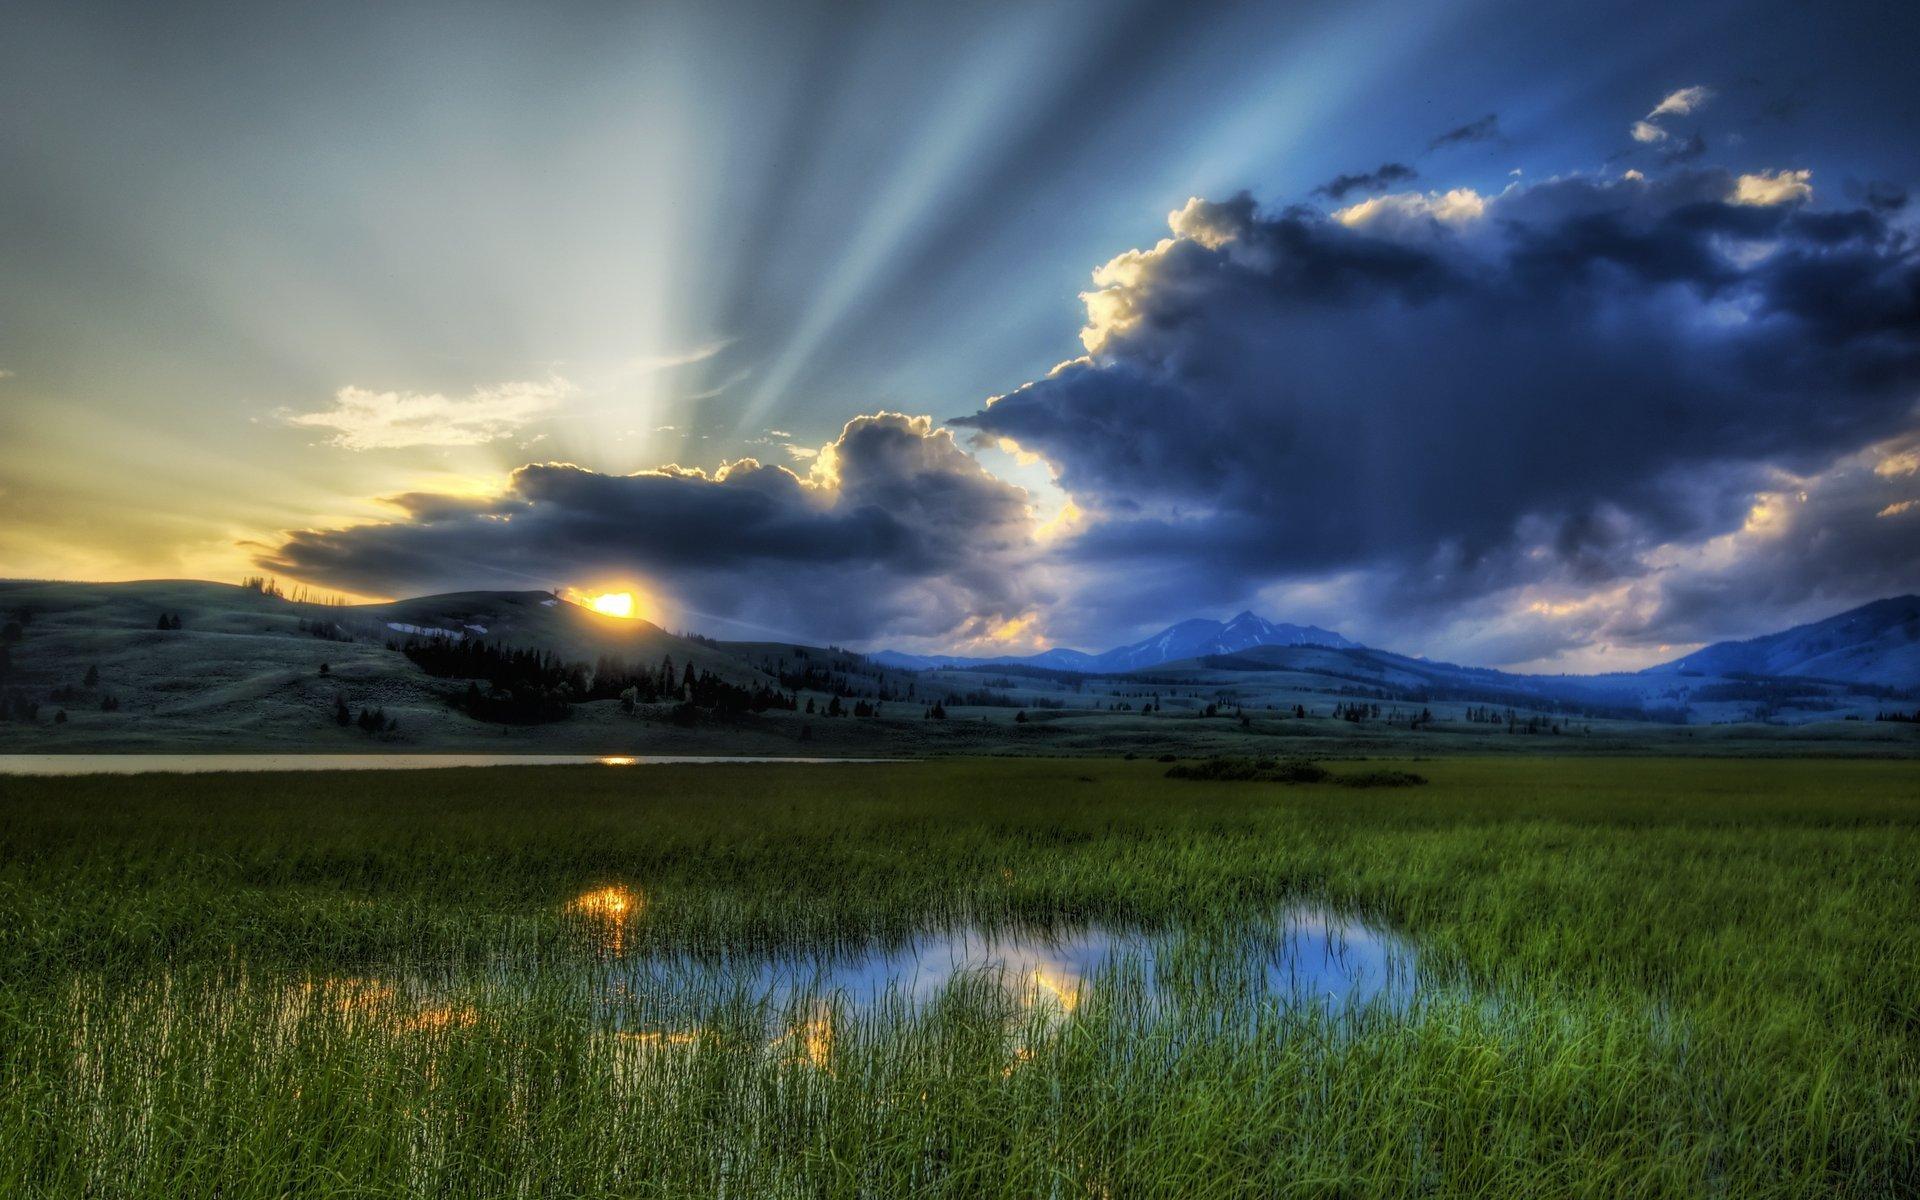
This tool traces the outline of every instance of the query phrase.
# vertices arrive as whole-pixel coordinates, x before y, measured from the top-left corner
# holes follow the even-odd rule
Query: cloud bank
[[[1099,647],[1185,615],[1249,604],[1397,648],[1498,665],[1595,667],[1812,616],[1911,586],[1920,566],[1920,264],[1895,185],[1856,186],[1858,205],[1818,208],[1811,172],[1677,166],[1478,190],[1389,191],[1415,171],[1390,162],[1317,189],[1332,205],[1261,208],[1249,195],[1187,202],[1157,245],[1120,254],[1094,272],[1079,357],[951,422],[978,442],[1046,463],[1068,503],[1041,526],[1024,491],[991,474],[943,427],[893,412],[855,418],[825,447],[785,446],[803,473],[745,458],[709,472],[674,466],[620,476],[560,462],[521,466],[497,497],[403,494],[390,521],[291,533],[259,563],[285,575],[377,595],[634,579],[662,590],[684,624],[716,631],[948,648],[1009,636]],[[355,449],[484,441],[558,401],[564,383],[508,385],[463,401],[342,391],[334,409],[296,419]],[[1665,97],[1647,120],[1693,114],[1711,93],[1692,87]],[[1491,116],[1438,138],[1447,145],[1499,136]]]
[[[274,571],[370,594],[409,594],[459,587],[528,588],[597,579],[633,579],[662,588],[696,628],[728,622],[737,633],[777,631],[829,639],[855,639],[883,629],[902,635],[969,640],[1026,612],[1045,598],[1035,588],[1030,560],[1033,526],[1025,492],[992,476],[926,418],[884,413],[856,418],[813,458],[808,476],[743,458],[711,473],[674,466],[618,476],[564,463],[531,464],[515,471],[502,494],[484,499],[418,492],[390,498],[401,518],[339,529],[295,531],[259,561]]]
[[[1466,613],[1487,619],[1551,594],[1588,597],[1640,583],[1641,623],[1596,617],[1622,640],[1670,642],[1707,624],[1673,621],[1689,590],[1673,570],[1692,548],[1743,530],[1756,498],[1788,478],[1819,476],[1868,446],[1912,432],[1920,389],[1920,267],[1909,239],[1871,209],[1815,212],[1808,173],[1681,169],[1659,178],[1563,179],[1484,196],[1467,191],[1386,195],[1329,214],[1298,207],[1262,213],[1250,197],[1192,202],[1170,216],[1171,238],[1118,257],[1095,273],[1081,357],[954,423],[1045,457],[1089,520],[1062,548],[1088,578],[1083,595],[1108,598],[1114,624],[1229,602],[1277,582],[1345,579],[1346,625],[1422,644]],[[1892,573],[1920,577],[1920,543],[1893,544],[1861,509],[1821,504],[1795,517],[1802,533],[1850,522],[1850,535],[1824,538],[1823,581],[1870,592]],[[1783,594],[1805,557],[1750,543],[1732,577],[1750,594]],[[1532,661],[1584,643],[1597,626],[1564,619],[1501,651],[1499,662]]]

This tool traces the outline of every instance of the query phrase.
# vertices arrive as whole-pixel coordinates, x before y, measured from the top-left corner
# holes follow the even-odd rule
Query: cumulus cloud
[[[1804,202],[1812,199],[1811,172],[1807,170],[1782,170],[1741,175],[1736,180],[1732,203],[1751,206],[1766,206]]]
[[[1025,492],[994,477],[928,418],[882,413],[857,418],[813,457],[808,475],[745,458],[709,472],[674,466],[628,475],[611,475],[564,463],[531,464],[515,471],[502,494],[484,498],[415,493],[390,498],[404,515],[397,519],[335,529],[294,531],[258,560],[276,573],[369,594],[408,594],[461,588],[537,586],[636,575],[709,630],[765,631],[829,639],[854,639],[882,630],[926,637],[973,638],[1033,610],[1046,595],[1035,585],[1030,553],[1034,530]]]
[[[1353,192],[1380,192],[1397,183],[1409,182],[1417,177],[1417,171],[1406,164],[1395,162],[1382,163],[1375,171],[1355,174],[1342,174],[1316,189],[1316,193],[1327,197],[1337,203]]]
[[[1334,212],[1334,218],[1347,226],[1383,233],[1390,231],[1404,239],[1437,232],[1442,225],[1459,226],[1479,220],[1485,214],[1486,198],[1470,188],[1456,188],[1446,192],[1400,193],[1373,198]]]
[[[1635,122],[1631,128],[1631,135],[1635,141],[1645,144],[1652,144],[1667,140],[1670,136],[1668,131],[1648,120],[1641,120]]]
[[[1449,130],[1433,138],[1429,145],[1429,151],[1459,145],[1500,140],[1502,136],[1499,126],[1497,114],[1490,113],[1480,118]]]
[[[1597,597],[1660,577],[1661,555],[1743,529],[1756,495],[1914,428],[1920,385],[1920,266],[1911,243],[1873,210],[1812,211],[1803,173],[1677,169],[1659,177],[1565,178],[1483,196],[1465,190],[1375,197],[1328,217],[1303,207],[1262,213],[1249,197],[1191,202],[1170,217],[1171,239],[1118,257],[1095,273],[1080,357],[954,423],[1043,455],[1086,518],[1054,548],[1083,571],[1104,619],[1117,625],[1237,600],[1286,583],[1349,579],[1349,627],[1430,630],[1555,592]],[[1582,629],[1546,614],[1506,661],[1533,661],[1617,618],[1601,605]],[[1632,632],[1648,639],[1684,605],[1635,597],[1653,615]],[[1868,510],[1827,506],[1807,520],[1866,522],[1893,497]],[[1830,582],[1872,575],[1852,558],[1830,562]],[[1757,572],[1785,571],[1790,557],[1753,552]]]
[[[363,450],[482,444],[512,435],[528,422],[552,412],[577,390],[567,380],[556,377],[543,381],[511,382],[477,389],[461,400],[436,393],[393,391],[379,392],[356,386],[342,387],[335,395],[332,407],[320,411],[285,416],[290,425],[332,431],[327,443],[346,449]]]

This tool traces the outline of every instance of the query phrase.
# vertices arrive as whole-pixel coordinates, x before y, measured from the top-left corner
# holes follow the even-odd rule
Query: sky
[[[1189,3],[334,5],[14,4],[0,23],[0,576],[87,579],[274,576],[362,599],[474,588],[634,588],[660,624],[718,634],[963,653],[1106,648],[1180,619],[1253,610],[1409,653],[1538,672],[1630,669],[1920,587],[1920,122],[1912,3]]]

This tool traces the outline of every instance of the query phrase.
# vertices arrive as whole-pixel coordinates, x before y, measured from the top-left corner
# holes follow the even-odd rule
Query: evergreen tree
[[[82,685],[88,688],[93,688],[97,686],[99,682],[99,673],[96,665],[90,665],[85,674]]]

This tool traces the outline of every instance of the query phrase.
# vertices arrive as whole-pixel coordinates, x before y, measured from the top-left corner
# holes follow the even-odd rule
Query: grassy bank
[[[828,767],[654,767],[0,781],[1,1193],[67,1195],[280,1194],[771,1195],[1891,1195],[1920,1186],[1920,803],[1908,762],[1503,758],[1421,761],[1426,786],[1360,790],[1327,784],[1170,780],[1155,762],[1013,760]],[[963,980],[937,1006],[853,1011],[816,996],[777,1014],[725,987],[606,1000],[620,960],[662,949],[736,953],[893,939],[933,925],[1092,921],[1170,929],[1182,982],[1156,994],[1124,970],[1094,980],[1067,1010],[1044,1010]],[[1290,1010],[1234,987],[1224,929],[1293,901],[1364,917],[1417,946],[1424,1001],[1409,1009]],[[608,886],[633,897],[618,913],[577,903]]]

